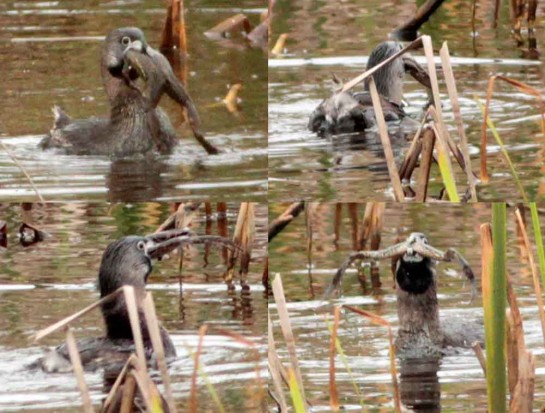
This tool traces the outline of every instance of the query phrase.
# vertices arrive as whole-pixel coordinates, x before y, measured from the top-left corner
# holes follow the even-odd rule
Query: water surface
[[[315,107],[332,92],[331,73],[342,79],[351,79],[364,71],[368,55],[375,46],[388,38],[390,32],[412,15],[417,6],[413,0],[390,1],[356,0],[341,3],[313,2],[291,2],[279,0],[277,4],[276,18],[273,27],[275,33],[288,33],[287,55],[269,60],[269,165],[270,199],[277,200],[301,198],[347,201],[370,200],[394,200],[377,133],[322,139],[307,130],[308,118]],[[508,4],[503,4],[499,27],[493,29],[491,3],[478,4],[474,36],[471,24],[471,9],[465,1],[455,0],[443,6],[420,31],[431,36],[437,55],[443,41],[447,41],[452,58],[466,134],[469,140],[474,172],[479,171],[481,113],[475,98],[484,102],[489,75],[499,74],[524,82],[543,92],[544,74],[541,54],[537,59],[530,58],[528,42],[518,47],[510,32]],[[530,199],[543,199],[543,138],[538,121],[536,100],[511,87],[499,84],[491,106],[491,117],[504,141]],[[478,187],[478,200],[485,201],[521,199],[512,177],[495,141],[490,135],[488,153],[491,184]],[[404,96],[409,105],[408,112],[417,116],[427,100],[426,90],[407,75]],[[446,88],[439,72],[444,114],[450,134],[458,140],[450,104],[446,99]],[[438,170],[433,168],[430,195],[438,196],[441,181]],[[542,22],[538,22],[536,34],[538,52],[545,42]],[[456,178],[463,193],[465,178],[459,167],[455,166]],[[422,50],[413,54],[424,64]],[[540,5],[538,15],[545,11]]]
[[[102,204],[66,203],[36,207],[26,212],[18,205],[0,206],[0,219],[7,221],[9,233],[9,248],[1,252],[0,283],[0,411],[35,411],[68,412],[78,409],[81,402],[73,374],[47,374],[24,367],[42,355],[42,347],[55,346],[64,340],[62,332],[56,333],[37,344],[31,341],[36,332],[97,300],[99,295],[95,287],[102,252],[109,242],[128,234],[147,234],[153,232],[169,214],[171,208],[165,204],[106,205]],[[203,247],[192,247],[185,252],[182,285],[178,277],[178,256],[156,263],[150,276],[148,289],[152,291],[159,319],[169,331],[179,356],[169,368],[175,397],[180,407],[186,406],[194,365],[190,353],[195,351],[198,340],[198,330],[203,323],[210,324],[210,331],[205,337],[201,361],[204,371],[214,386],[227,411],[260,411],[255,396],[256,374],[265,375],[266,329],[266,299],[261,279],[266,253],[265,230],[267,217],[266,206],[257,206],[256,239],[248,281],[250,290],[242,292],[237,282],[235,290],[229,290],[223,281],[224,263],[221,250],[212,249],[205,255]],[[16,235],[18,227],[23,220],[50,234],[46,241],[26,248],[19,245]],[[74,325],[74,335],[78,338],[100,336],[104,332],[99,312],[92,312]],[[102,371],[85,374],[93,401],[98,405],[104,397]],[[207,222],[201,209],[193,224],[194,232],[218,234],[216,214]],[[238,333],[255,343],[257,354],[244,345],[214,331],[214,326]],[[198,382],[200,408],[215,408],[202,378]],[[233,234],[238,205],[228,204],[228,233]]]
[[[136,26],[143,30],[150,45],[158,49],[166,10],[163,1],[148,0],[99,2],[66,0],[43,2],[23,2],[10,0],[0,3],[0,65],[2,69],[0,128],[0,137],[32,177],[45,199],[78,199],[139,201],[198,198],[231,199],[231,193],[236,192],[236,200],[265,198],[267,188],[266,121],[267,82],[266,55],[261,49],[247,47],[243,40],[221,43],[207,39],[204,32],[233,14],[244,12],[255,26],[259,21],[259,15],[266,6],[262,1],[246,0],[235,8],[224,2],[205,0],[192,2],[186,14],[189,56],[183,65],[174,66],[176,71],[185,73],[188,90],[198,108],[202,122],[202,130],[211,142],[225,151],[220,156],[208,156],[185,125],[181,109],[166,97],[161,102],[182,140],[171,156],[157,156],[154,160],[128,159],[112,162],[108,157],[90,156],[65,156],[52,151],[42,152],[35,147],[53,125],[52,105],[60,105],[73,119],[108,115],[109,107],[102,85],[99,68],[100,50],[104,36],[111,30],[119,27]],[[35,195],[21,171],[2,148],[0,152],[0,199],[35,200]],[[242,83],[240,110],[231,114],[221,102],[231,84]]]
[[[269,250],[271,278],[278,274],[282,277],[307,397],[315,411],[330,411],[328,386],[329,380],[329,352],[330,336],[326,323],[327,307],[321,297],[337,269],[353,249],[351,223],[345,206],[337,241],[334,234],[335,204],[324,204],[319,207],[314,232],[312,261],[310,271],[307,262],[305,221],[301,215],[271,242]],[[439,360],[419,360],[415,363],[397,363],[403,404],[407,407],[420,403],[417,412],[486,411],[486,382],[481,368],[472,350],[462,350],[457,354],[448,355]],[[353,387],[355,382],[370,412],[392,411],[392,389],[389,363],[387,331],[350,312],[342,312],[338,335],[352,373],[348,373],[340,357],[336,358],[336,380],[341,404],[349,411],[362,411],[359,399]],[[462,207],[437,205],[390,204],[386,205],[381,248],[393,245],[398,235],[407,235],[412,231],[424,232],[432,246],[444,250],[450,247],[456,248],[468,261],[476,276],[478,285],[481,279],[479,226],[491,220],[491,207],[484,204]],[[545,402],[543,338],[527,260],[522,258],[514,228],[513,210],[509,210],[508,245],[508,270],[514,284],[523,317],[526,344],[536,357],[535,407]],[[389,260],[379,261],[380,286],[373,286],[367,269],[365,284],[359,282],[354,269],[350,269],[344,276],[342,297],[332,300],[337,305],[351,305],[380,315],[397,327],[397,313],[396,300]],[[453,328],[454,324],[465,326],[470,320],[478,323],[482,315],[481,293],[470,304],[471,290],[456,263],[439,263],[437,268],[439,306],[444,328]],[[274,328],[277,347],[282,361],[289,364],[289,357],[281,334],[275,305],[271,298],[269,306]],[[282,212],[286,205],[272,203],[269,210],[270,219]],[[364,208],[361,204],[358,214],[361,221]],[[541,217],[542,228],[545,224],[545,218]]]

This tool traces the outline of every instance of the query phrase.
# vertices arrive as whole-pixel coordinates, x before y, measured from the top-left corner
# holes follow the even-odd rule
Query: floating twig
[[[275,55],[279,55],[283,53],[285,46],[286,41],[288,37],[288,34],[284,33],[279,36],[275,45],[271,51],[271,54]]]
[[[0,144],[3,148],[3,149],[25,176],[36,194],[36,195],[40,201],[40,202],[44,203],[45,201],[32,179],[26,170],[13,154],[11,152],[3,141],[3,139],[0,139]]]

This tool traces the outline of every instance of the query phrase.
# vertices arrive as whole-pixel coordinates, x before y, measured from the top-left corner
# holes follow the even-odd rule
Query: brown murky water
[[[9,248],[0,254],[0,411],[17,411],[64,412],[75,411],[82,405],[73,374],[47,374],[24,367],[42,355],[41,346],[55,346],[63,340],[63,333],[54,334],[38,345],[32,343],[31,337],[39,330],[97,300],[98,296],[95,286],[101,255],[108,243],[125,235],[152,233],[170,213],[169,206],[155,203],[111,206],[103,204],[67,203],[37,207],[26,213],[17,205],[0,206],[0,219],[8,222]],[[266,353],[267,301],[261,279],[266,253],[267,206],[257,206],[256,239],[248,281],[251,289],[242,293],[239,285],[231,292],[221,278],[225,269],[221,251],[213,249],[205,255],[203,246],[193,247],[185,253],[182,290],[177,279],[178,261],[176,256],[155,264],[148,287],[153,294],[159,318],[171,334],[178,356],[170,368],[174,394],[181,408],[187,403],[194,363],[189,353],[196,350],[199,328],[204,322],[233,331],[256,343],[261,359],[257,365],[254,353],[246,346],[211,330],[205,337],[201,361],[205,373],[217,392],[226,411],[259,411],[255,398],[256,370],[264,378],[266,374]],[[46,241],[26,248],[19,245],[16,234],[22,220],[33,224],[50,235]],[[74,331],[77,338],[98,336],[104,333],[99,313],[93,312],[78,322]],[[102,371],[85,375],[93,400],[97,405],[105,396],[102,385]],[[217,215],[207,222],[201,210],[193,224],[194,232],[218,234]],[[199,380],[199,405],[203,410],[216,408],[201,376]],[[228,230],[232,237],[238,208],[237,204],[228,204]]]
[[[185,65],[188,89],[200,113],[204,133],[211,142],[226,151],[218,156],[208,156],[184,124],[180,108],[166,97],[161,103],[183,140],[171,156],[159,156],[151,162],[135,159],[112,161],[106,157],[90,156],[67,156],[35,149],[41,137],[50,130],[53,120],[51,109],[54,104],[61,105],[74,119],[108,115],[109,108],[100,77],[99,60],[102,41],[107,32],[117,27],[136,26],[143,30],[150,45],[157,49],[166,12],[164,2],[160,0],[126,0],[101,2],[91,1],[61,0],[40,2],[8,0],[0,2],[0,70],[2,77],[0,88],[0,137],[27,170],[46,199],[78,199],[140,201],[197,198],[210,198],[226,200],[265,199],[267,187],[267,109],[267,82],[266,53],[260,49],[246,47],[243,41],[220,43],[207,39],[203,33],[223,20],[237,13],[245,13],[255,26],[267,4],[262,0],[246,0],[235,5],[228,2],[203,0],[191,2],[187,7],[187,30],[190,56]],[[35,200],[35,196],[23,175],[4,151],[0,149],[0,199]],[[242,83],[240,111],[231,114],[221,102],[231,84]]]
[[[309,115],[320,101],[331,94],[331,72],[343,79],[350,79],[363,72],[369,52],[379,43],[387,39],[390,32],[409,17],[416,8],[415,0],[356,0],[348,2],[294,2],[278,0],[274,33],[288,32],[287,55],[269,60],[269,196],[272,201],[301,198],[341,201],[376,200],[394,200],[378,137],[374,134],[321,139],[306,129]],[[454,0],[442,6],[437,14],[420,31],[432,37],[436,52],[446,40],[451,53],[463,117],[469,142],[473,168],[477,173],[480,148],[481,113],[475,99],[485,100],[488,77],[493,74],[501,74],[527,83],[544,93],[543,53],[536,61],[528,58],[528,43],[518,47],[510,33],[508,2],[503,2],[498,29],[492,28],[493,2],[478,2],[475,37],[472,33],[471,8],[466,1]],[[491,117],[504,141],[529,198],[540,200],[544,199],[543,173],[544,151],[535,100],[509,86],[499,85],[491,105]],[[490,135],[488,151],[491,182],[478,188],[479,201],[522,199],[497,144]],[[410,105],[409,113],[418,114],[427,100],[426,91],[415,81],[406,76],[405,98]],[[452,135],[457,137],[450,103],[443,99],[443,109]],[[545,40],[542,20],[537,20],[537,50],[542,51]],[[433,170],[431,195],[436,196],[439,191],[440,178],[437,170]],[[458,183],[465,183],[464,174],[456,167]],[[440,73],[442,99],[446,98],[446,90]],[[424,63],[423,53],[418,51],[414,53],[420,63]],[[539,5],[538,15],[543,15],[545,6]]]
[[[271,276],[281,275],[287,300],[307,397],[314,411],[330,411],[328,386],[329,380],[329,353],[330,337],[324,313],[323,293],[336,271],[352,249],[352,230],[346,207],[343,212],[339,241],[335,242],[334,229],[335,204],[325,204],[319,207],[318,222],[315,227],[311,268],[307,265],[305,219],[301,216],[293,221],[269,246]],[[352,373],[349,374],[340,358],[336,359],[336,380],[341,404],[348,411],[361,411],[360,399],[352,386],[356,383],[368,412],[392,411],[392,389],[389,363],[387,330],[371,324],[355,314],[342,313],[338,336]],[[486,384],[482,370],[472,350],[463,350],[458,354],[446,356],[439,361],[415,364],[398,362],[402,400],[405,406],[419,405],[418,412],[482,412],[486,411]],[[432,246],[443,250],[453,246],[468,260],[480,284],[480,224],[491,221],[491,207],[482,203],[474,206],[413,205],[389,203],[386,207],[381,249],[394,244],[398,233],[424,232]],[[513,280],[523,316],[526,343],[536,357],[537,374],[535,392],[536,408],[545,402],[544,370],[541,366],[545,360],[542,334],[528,264],[521,256],[515,232],[513,210],[510,209],[508,233],[508,271]],[[437,265],[439,303],[443,329],[482,317],[482,302],[479,294],[469,305],[471,290],[456,264],[441,263]],[[344,277],[342,297],[333,301],[337,305],[348,304],[378,314],[397,326],[396,296],[393,286],[389,259],[379,262],[381,287],[372,288],[368,277],[365,289],[357,279],[355,270],[349,270]],[[275,305],[271,298],[269,306],[281,359],[288,364],[288,354],[281,335]],[[271,204],[269,208],[270,220],[285,209],[284,204]],[[363,205],[359,207],[360,219],[364,209]],[[545,218],[541,217],[543,229]]]

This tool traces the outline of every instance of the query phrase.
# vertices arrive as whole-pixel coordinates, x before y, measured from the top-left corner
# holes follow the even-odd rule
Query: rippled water
[[[336,270],[352,250],[352,227],[345,207],[337,242],[334,235],[335,204],[320,205],[315,226],[311,270],[307,266],[305,221],[301,216],[293,221],[269,246],[271,276],[281,275],[287,300],[307,397],[314,411],[329,411],[329,354],[330,336],[326,323],[326,302],[321,299]],[[336,359],[336,380],[341,404],[349,411],[361,411],[359,399],[353,387],[355,382],[369,411],[391,411],[392,390],[388,351],[388,338],[386,329],[371,324],[355,314],[343,312],[338,335],[351,370],[350,376],[340,358]],[[414,410],[419,412],[454,411],[486,411],[486,385],[483,373],[472,350],[462,350],[460,354],[445,356],[437,363],[398,363],[402,401],[407,406],[416,404],[416,400],[425,401],[429,404]],[[481,279],[479,226],[491,220],[491,208],[483,204],[463,207],[435,205],[390,204],[386,206],[381,248],[395,244],[397,235],[418,231],[426,234],[431,245],[442,250],[454,246],[469,262],[480,284]],[[526,343],[536,357],[537,374],[535,392],[535,407],[545,402],[544,369],[545,354],[541,329],[527,261],[521,258],[511,209],[508,231],[508,269],[514,283],[523,318]],[[469,305],[471,290],[456,264],[442,263],[437,265],[439,306],[444,329],[482,318],[482,302],[479,294]],[[368,273],[365,288],[360,284],[354,270],[348,270],[343,282],[343,295],[333,303],[340,305],[346,304],[378,314],[397,326],[396,297],[390,269],[390,259],[379,262],[381,286],[372,288]],[[276,306],[271,302],[269,306],[274,327],[277,346],[282,360],[288,363],[288,354],[279,328]],[[269,209],[270,218],[275,217],[286,207],[281,204],[272,204]],[[364,209],[362,204],[359,208],[360,220]]]
[[[82,404],[73,374],[47,374],[24,367],[42,355],[42,346],[54,346],[63,341],[63,333],[57,333],[37,344],[32,343],[32,336],[39,330],[97,300],[98,296],[95,286],[101,254],[108,243],[125,235],[152,233],[169,214],[169,207],[164,204],[107,205],[78,203],[49,205],[25,211],[18,205],[0,206],[0,219],[8,222],[9,248],[1,252],[0,281],[0,411],[72,411]],[[213,249],[205,256],[203,247],[193,247],[185,253],[182,291],[178,279],[178,260],[175,256],[155,264],[148,289],[152,291],[159,319],[171,334],[178,356],[169,369],[176,399],[182,407],[187,403],[194,363],[189,353],[196,350],[199,327],[206,322],[212,326],[204,341],[202,365],[227,411],[259,411],[255,398],[256,371],[265,377],[266,327],[267,301],[261,279],[266,253],[266,236],[267,208],[262,205],[257,208],[256,241],[248,280],[251,290],[242,293],[239,286],[233,292],[227,289],[222,277],[225,268],[221,252]],[[19,245],[16,235],[21,220],[31,223],[50,235],[45,241],[26,248]],[[97,336],[104,334],[99,312],[92,312],[76,324],[74,331],[77,338]],[[85,375],[94,402],[99,403],[104,397],[102,371]],[[214,331],[214,326],[236,332],[256,343],[260,358],[257,363],[255,353],[243,345]],[[218,234],[216,215],[207,223],[201,210],[193,224],[194,232]],[[214,408],[213,402],[201,378],[199,384],[199,402],[202,409]],[[228,204],[228,229],[232,236],[239,205]]]
[[[287,54],[269,61],[269,163],[270,199],[283,200],[301,197],[340,201],[353,201],[369,199],[393,200],[393,196],[378,137],[374,132],[364,135],[322,139],[307,130],[306,126],[311,112],[332,91],[331,72],[343,79],[350,79],[363,72],[369,52],[379,43],[387,39],[390,32],[409,17],[416,8],[413,0],[394,1],[356,0],[340,4],[326,3],[318,7],[313,3],[290,2],[279,0],[275,33],[288,33]],[[442,8],[420,31],[431,36],[437,53],[443,41],[447,41],[451,54],[466,134],[469,140],[474,172],[479,171],[481,113],[475,99],[485,100],[489,75],[500,74],[527,83],[543,93],[543,56],[534,61],[528,58],[528,44],[517,47],[510,33],[508,4],[504,2],[498,29],[492,27],[492,3],[478,4],[475,37],[471,34],[471,9],[466,2],[455,0]],[[544,199],[543,174],[543,140],[538,121],[536,100],[511,87],[499,84],[491,106],[491,117],[504,141],[530,199]],[[488,153],[491,184],[478,186],[478,196],[481,201],[522,199],[495,140],[490,135]],[[404,95],[411,114],[419,114],[427,99],[426,90],[407,75]],[[457,138],[450,103],[446,99],[446,88],[439,72],[444,114],[452,135]],[[438,196],[441,178],[436,168],[432,173],[431,196]],[[537,48],[541,50],[545,41],[542,25],[539,21],[536,34]],[[456,177],[461,189],[465,181],[463,172],[455,165]],[[423,63],[423,51],[418,51],[413,53]],[[538,16],[545,11],[540,4]]]
[[[237,13],[245,13],[255,26],[259,21],[259,15],[266,7],[262,1],[246,0],[237,8],[223,2],[205,0],[192,2],[187,12],[189,58],[185,65],[188,89],[200,113],[203,132],[212,143],[225,150],[220,156],[208,156],[185,125],[179,107],[167,98],[161,101],[182,140],[171,156],[159,156],[151,161],[132,159],[111,162],[107,157],[59,155],[53,151],[43,152],[35,148],[40,139],[52,126],[53,118],[51,109],[54,104],[60,105],[74,118],[87,118],[91,116],[107,116],[109,108],[102,86],[99,67],[100,48],[105,34],[116,27],[137,26],[143,30],[150,45],[157,49],[166,12],[164,2],[157,0],[86,2],[67,0],[44,2],[9,1],[0,2],[0,64],[2,71],[0,125],[0,137],[32,177],[45,199],[82,199],[138,201],[197,198],[230,199],[236,192],[236,200],[265,198],[267,187],[266,129],[267,125],[267,80],[266,55],[262,50],[245,47],[243,42],[220,43],[207,39],[203,33],[221,21]],[[0,199],[35,200],[35,195],[23,174],[2,148],[0,154]],[[240,110],[231,114],[221,102],[231,84],[242,83]]]

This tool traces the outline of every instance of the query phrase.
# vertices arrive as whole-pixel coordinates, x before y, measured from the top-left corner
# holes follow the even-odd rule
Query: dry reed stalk
[[[119,289],[90,306],[79,312],[58,322],[51,326],[39,332],[34,340],[38,340],[75,320],[105,302],[110,300],[115,296],[122,292],[124,296],[125,301],[133,335],[133,340],[136,348],[137,356],[135,363],[137,366],[139,375],[136,379],[149,412],[153,410],[153,406],[157,404],[157,391],[147,373],[146,359],[144,349],[135,294],[133,287],[125,285]],[[118,385],[121,383],[116,381]],[[78,367],[74,366],[75,370]]]
[[[475,179],[471,167],[471,162],[468,142],[461,113],[456,84],[450,60],[450,56],[447,42],[444,42],[440,51],[440,55],[448,93],[451,102],[455,120],[460,138],[462,143],[462,150],[468,182],[470,189],[471,199],[474,203],[478,201],[477,196]]]
[[[173,40],[172,17],[172,4],[167,7],[167,13],[163,27],[162,34],[161,32],[160,49],[163,50],[170,49],[173,45]]]
[[[487,165],[487,141],[486,136],[487,122],[486,122],[489,115],[489,103],[491,99],[493,92],[494,82],[495,76],[491,76],[488,83],[487,90],[486,105],[485,103],[483,118],[483,122],[481,126],[481,135],[480,168],[480,178],[483,183],[488,183],[490,179],[488,172]]]
[[[485,376],[486,376],[486,361],[483,350],[479,342],[474,342],[472,345],[472,349],[473,349],[481,367]]]
[[[508,370],[508,382],[509,390],[512,396],[519,377],[519,357],[526,349],[525,345],[522,319],[519,308],[517,303],[516,296],[510,277],[508,275],[507,280],[507,298],[510,308],[506,312],[506,317],[507,321],[506,326],[506,351]]]
[[[383,218],[385,209],[385,202],[368,202],[366,205],[357,244],[355,251],[366,250],[367,241],[370,240],[370,250],[378,250],[380,245],[383,222]]]
[[[519,376],[516,386],[511,396],[510,409],[509,408],[510,413],[533,413],[533,407],[535,380],[535,359],[532,353],[528,351],[524,351],[519,358],[518,370]]]
[[[288,351],[290,361],[298,387],[303,397],[305,394],[302,377],[296,351],[295,341],[287,308],[282,281],[280,274],[277,274],[272,284],[273,293],[278,313],[280,325]],[[308,404],[305,400],[305,404],[308,405]]]
[[[533,280],[534,289],[536,296],[538,307],[538,311],[541,323],[543,337],[545,343],[545,319],[544,304],[541,292],[540,282],[537,270],[537,268],[531,248],[529,240],[526,229],[526,227],[519,209],[518,208],[515,212],[519,229],[520,229],[524,244],[528,252],[528,258]]]
[[[240,206],[234,233],[233,240],[236,245],[240,246],[240,250],[236,249],[231,250],[229,264],[226,274],[226,282],[232,282],[235,265],[240,253],[240,267],[241,283],[245,284],[249,270],[251,255],[255,233],[255,203],[251,202],[242,202]]]
[[[189,399],[188,406],[188,411],[192,413],[198,412],[197,389],[197,378],[199,370],[199,365],[200,355],[202,351],[203,343],[208,327],[205,323],[199,328],[199,339],[194,359],[194,368],[191,380],[191,386]]]
[[[541,126],[542,134],[545,135],[545,102],[539,90],[519,81],[498,75],[495,75],[490,77],[488,82],[486,103],[484,107],[483,122],[481,126],[481,160],[480,164],[481,168],[481,180],[486,183],[489,182],[489,177],[487,169],[487,162],[486,155],[487,141],[486,137],[487,123],[489,115],[489,106],[494,90],[496,79],[501,80],[515,87],[524,93],[533,96],[538,100],[541,117]]]
[[[358,239],[358,244],[355,249],[356,251],[365,250],[367,242],[371,235],[373,225],[375,210],[375,202],[368,202],[366,204],[362,221],[361,230]]]
[[[123,383],[131,368],[137,366],[138,361],[136,356],[134,353],[129,356],[121,371],[118,375],[104,402],[102,407],[102,411],[109,412],[109,408],[114,399],[116,395],[118,390]]]
[[[377,250],[380,248],[381,238],[381,233],[383,228],[384,222],[384,216],[386,205],[384,202],[374,202],[374,207],[372,217],[371,237],[370,248],[372,250]]]
[[[369,81],[369,90],[371,94],[376,119],[387,165],[390,179],[393,187],[395,199],[398,203],[404,201],[404,194],[397,168],[388,132],[387,126],[385,122],[379,95],[373,78],[371,77]]]
[[[133,335],[133,339],[135,346],[136,350],[136,354],[142,370],[146,370],[146,359],[141,329],[140,328],[140,322],[136,300],[135,292],[134,287],[125,285],[127,286],[122,287],[123,289],[124,296]]]
[[[431,168],[433,161],[433,151],[435,144],[435,132],[430,128],[426,128],[422,137],[422,152],[420,168],[420,172],[417,181],[416,202],[425,202],[427,198],[427,193]]]
[[[425,56],[427,61],[428,71],[430,79],[432,90],[433,102],[434,102],[433,106],[437,114],[436,121],[438,123],[440,130],[443,135],[446,135],[446,128],[444,122],[442,111],[442,106],[441,101],[438,81],[436,69],[434,59],[434,55],[431,37],[425,34],[422,38],[422,43],[424,48]]]
[[[390,322],[379,316],[373,313],[350,306],[344,305],[342,307],[350,311],[370,320],[374,324],[387,328],[388,332],[389,345],[390,369],[392,378],[393,390],[394,405],[396,413],[401,413],[401,400],[399,386],[397,379],[397,371],[395,357],[395,350],[393,334]]]
[[[53,333],[64,327],[88,313],[102,304],[108,302],[114,298],[118,295],[124,292],[124,287],[122,287],[107,296],[103,298],[83,309],[39,331],[36,334],[33,341],[36,342]]]
[[[133,376],[136,382],[142,396],[146,410],[153,413],[158,412],[158,413],[163,412],[160,394],[157,389],[155,385],[148,374],[146,369],[143,370],[139,368],[131,370],[129,374]]]
[[[436,132],[436,139],[438,143],[438,159],[442,176],[444,182],[451,202],[459,202],[451,161],[448,151],[449,147],[455,153],[455,149],[449,146],[448,131],[445,125],[442,113],[442,108],[438,80],[434,60],[434,56],[432,44],[430,36],[424,35],[422,41],[427,62],[428,70],[432,89],[432,93],[434,104],[429,110],[431,114],[438,126]],[[442,156],[446,170],[442,167]]]
[[[519,413],[531,413],[533,409],[534,386],[535,376],[535,365],[532,353],[527,351],[524,341],[524,333],[522,327],[522,322],[516,301],[514,290],[509,282],[508,294],[510,298],[511,311],[507,309],[507,347],[508,379],[509,389],[511,397],[510,402],[509,411]]]
[[[333,311],[334,317],[334,321],[331,333],[330,350],[330,356],[329,379],[329,386],[330,404],[332,411],[337,412],[339,411],[339,401],[337,388],[335,378],[335,360],[336,346],[337,334],[340,317],[340,306],[335,306]]]
[[[173,35],[175,46],[185,54],[188,52],[186,30],[185,17],[185,13],[184,0],[172,0],[172,11],[173,9],[172,18]]]
[[[508,275],[507,280],[507,300],[509,304],[510,310],[510,316],[512,319],[512,326],[515,331],[519,332],[518,337],[517,335],[518,340],[516,341],[519,346],[521,346],[521,349],[525,348],[524,334],[522,330],[523,324],[521,313],[517,303],[516,296],[511,279]]]
[[[281,373],[282,365],[277,354],[274,340],[271,317],[268,312],[268,368],[271,374],[274,389],[276,393],[277,401],[279,405],[281,413],[287,413],[288,409],[287,404],[282,387],[282,376],[287,377],[287,372]]]
[[[418,137],[421,128],[419,127],[417,133],[413,139],[409,148],[409,149],[405,155],[403,162],[399,170],[399,175],[402,182],[406,181],[410,184],[410,179],[415,168],[416,168],[422,149],[422,140]]]
[[[147,292],[143,301],[143,308],[147,325],[155,355],[161,376],[166,396],[168,406],[171,413],[175,413],[176,409],[169,376],[162,339],[155,309],[153,298],[151,292]]]
[[[136,380],[132,374],[128,374],[124,382],[122,398],[121,402],[120,413],[133,413],[134,400],[136,393]]]
[[[422,45],[422,37],[419,37],[401,50],[367,71],[347,82],[343,86],[340,90],[340,92],[345,92],[352,88],[383,67],[397,58],[406,53],[412,50],[416,49]]]
[[[90,413],[94,412],[88,388],[85,379],[82,365],[80,355],[78,350],[76,341],[71,329],[68,325],[66,328],[66,341],[71,363],[73,367],[74,372],[80,392],[83,403],[83,411],[86,413]]]

